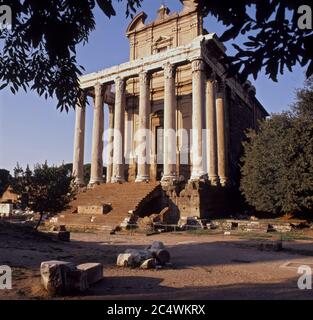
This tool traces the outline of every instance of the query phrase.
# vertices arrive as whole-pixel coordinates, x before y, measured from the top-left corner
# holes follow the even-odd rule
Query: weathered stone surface
[[[125,253],[127,253],[132,254],[137,260],[139,264],[141,261],[146,260],[150,258],[152,258],[152,252],[147,250],[128,249],[127,249],[126,248]]]
[[[83,270],[78,270],[76,267],[75,270],[72,270],[67,273],[68,288],[68,292],[75,292],[80,291],[78,292],[83,292],[89,288],[88,274],[87,272]]]
[[[154,258],[162,265],[164,265],[170,261],[170,253],[166,250],[162,249],[160,250],[153,250],[152,253]]]
[[[77,210],[78,214],[87,214],[102,215],[107,213],[111,211],[112,209],[111,205],[109,204],[106,204],[102,205],[84,205],[78,206]]]
[[[292,226],[288,223],[284,224],[271,224],[271,226],[275,231],[280,232],[288,232],[292,231]]]
[[[70,271],[71,272],[75,271],[75,266],[73,263],[62,261],[53,260],[51,261],[42,262],[40,268],[41,277],[41,281],[44,287],[50,295],[62,295],[66,293],[70,290],[71,286],[68,275]]]
[[[141,269],[151,269],[155,268],[157,263],[156,260],[157,259],[151,258],[149,259],[148,259],[143,262],[142,263],[140,266]]]
[[[77,269],[82,272],[86,274],[87,278],[87,281],[89,286],[103,279],[103,265],[100,263],[85,263],[77,266]]]
[[[140,264],[141,260],[140,256],[139,255],[135,255],[131,253],[121,253],[123,254],[119,254],[117,258],[117,266],[124,267],[136,267]]]

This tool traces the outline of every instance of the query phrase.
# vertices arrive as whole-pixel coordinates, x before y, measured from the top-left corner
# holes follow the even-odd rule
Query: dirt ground
[[[50,299],[41,287],[39,268],[41,262],[48,260],[59,260],[72,261],[76,263],[95,262],[101,262],[104,266],[104,279],[82,295],[70,297],[64,299],[212,299],[313,299],[313,290],[299,290],[297,286],[298,273],[295,264],[313,264],[313,242],[307,240],[284,242],[285,251],[277,252],[258,251],[255,240],[221,235],[201,235],[190,233],[166,233],[150,236],[143,234],[123,234],[111,235],[102,232],[94,233],[71,233],[72,242],[67,243],[50,240],[42,236],[30,233],[21,228],[0,226],[0,265],[10,265],[13,269],[12,290],[0,290],[0,299]],[[172,267],[159,270],[146,270],[119,268],[115,266],[116,256],[127,248],[144,248],[155,240],[163,241],[171,255]],[[286,266],[289,262],[293,262],[293,268]],[[299,254],[303,248],[306,255]],[[312,256],[307,255],[312,250]]]

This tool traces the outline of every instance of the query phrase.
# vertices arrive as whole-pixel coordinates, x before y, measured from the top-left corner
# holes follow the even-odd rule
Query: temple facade
[[[170,13],[169,9],[163,5],[159,9],[155,20],[146,24],[147,15],[143,12],[134,17],[127,29],[126,34],[130,43],[130,57],[128,62],[81,77],[80,84],[86,96],[92,96],[94,103],[93,110],[94,114],[92,142],[91,175],[89,186],[105,183],[112,183],[160,181],[167,196],[180,210],[201,216],[205,215],[201,203],[201,190],[213,188],[221,190],[234,184],[238,175],[238,165],[242,150],[242,143],[246,128],[257,128],[258,121],[266,117],[267,113],[255,96],[256,91],[249,81],[241,82],[238,77],[226,77],[227,66],[220,62],[226,50],[215,34],[204,29],[202,16],[198,9],[197,0],[181,0],[184,9],[178,13]],[[76,108],[76,120],[74,146],[73,173],[79,186],[84,184],[84,171],[85,106],[81,101]],[[109,131],[106,135],[107,139],[104,144],[104,104],[108,105]],[[106,161],[106,175],[103,175],[104,157]]]

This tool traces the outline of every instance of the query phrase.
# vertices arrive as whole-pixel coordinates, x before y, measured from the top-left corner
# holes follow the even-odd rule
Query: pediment
[[[126,31],[126,35],[127,34],[134,31],[144,28],[146,26],[145,23],[145,22],[147,18],[147,14],[144,12],[140,12],[142,13],[137,14],[129,25]]]

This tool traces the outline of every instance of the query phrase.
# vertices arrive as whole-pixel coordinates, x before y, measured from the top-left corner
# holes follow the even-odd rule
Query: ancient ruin
[[[267,112],[256,98],[256,91],[249,81],[243,82],[237,77],[226,78],[227,65],[222,64],[220,58],[225,54],[225,48],[213,31],[205,29],[203,25],[203,15],[199,12],[196,0],[181,0],[184,9],[178,13],[172,13],[165,5],[161,6],[154,21],[146,23],[147,15],[143,12],[139,13],[128,26],[126,33],[130,43],[130,60],[126,63],[80,77],[80,82],[86,96],[93,97],[94,109],[91,174],[88,190],[77,197],[68,213],[73,213],[78,205],[97,205],[112,204],[112,211],[102,217],[95,217],[96,221],[103,223],[115,217],[127,216],[129,210],[140,215],[160,212],[164,207],[170,207],[176,216],[195,216],[203,218],[226,210],[228,203],[228,191],[235,185],[244,134],[246,128],[257,128],[258,121],[267,116]],[[76,184],[80,186],[84,186],[84,162],[85,106],[81,101],[76,108],[76,119],[73,168]],[[103,142],[104,130],[104,105],[108,105],[109,124],[110,128],[106,143]],[[107,149],[107,174],[103,177],[103,153]],[[74,215],[69,218],[62,214],[63,219],[69,223],[74,221]],[[84,220],[81,215],[80,223],[90,222],[90,216]],[[115,204],[112,192],[118,198]],[[126,211],[125,202],[130,205]]]

